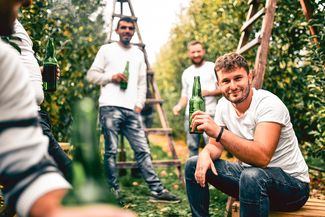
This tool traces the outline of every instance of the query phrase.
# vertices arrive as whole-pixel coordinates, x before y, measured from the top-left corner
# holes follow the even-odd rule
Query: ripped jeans
[[[217,160],[213,162],[219,175],[215,175],[208,169],[206,176],[207,182],[226,194],[239,199],[240,203],[240,217],[268,217],[269,210],[284,211],[293,211],[302,207],[308,199],[309,195],[309,183],[302,182],[284,172],[281,168],[275,167],[266,168],[250,167],[244,167],[238,163],[233,163],[222,160]],[[187,194],[193,217],[205,217],[209,216],[209,188],[207,184],[203,189],[196,181],[194,175],[197,162],[197,156],[189,159],[186,164],[185,171]]]
[[[163,187],[154,169],[152,164],[149,146],[146,139],[144,130],[141,126],[140,121],[140,115],[129,109],[112,106],[104,106],[100,108],[100,121],[104,136],[105,141],[104,164],[105,171],[108,183],[113,189],[119,189],[117,177],[116,157],[118,150],[118,137],[119,133],[125,136],[133,149],[135,155],[135,159],[143,177],[148,185],[151,191],[159,192],[163,190]]]

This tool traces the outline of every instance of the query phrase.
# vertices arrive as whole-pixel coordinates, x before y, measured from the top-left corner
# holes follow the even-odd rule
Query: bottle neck
[[[192,92],[192,96],[197,96],[201,97],[201,89],[200,78],[199,76],[195,76],[194,78],[194,82]]]
[[[46,50],[46,53],[44,61],[46,63],[53,64],[57,64],[57,61],[55,55],[55,49],[53,41],[53,39],[49,39]]]

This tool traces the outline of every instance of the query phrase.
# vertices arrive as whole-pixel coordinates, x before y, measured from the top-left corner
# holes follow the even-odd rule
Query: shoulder
[[[215,66],[215,64],[213,62],[209,61],[205,61],[205,65],[208,67],[210,67],[214,68]]]
[[[265,103],[272,104],[270,103],[281,104],[285,105],[284,104],[280,98],[271,92],[263,89],[258,89],[260,90],[253,89],[255,97],[256,97],[257,102],[261,103]],[[272,106],[271,104],[270,106]]]

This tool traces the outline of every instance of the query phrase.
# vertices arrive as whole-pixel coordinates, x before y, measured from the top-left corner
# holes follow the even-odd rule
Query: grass
[[[156,203],[152,203],[148,201],[150,196],[149,188],[142,178],[135,178],[131,176],[131,173],[128,169],[126,175],[119,178],[122,190],[122,194],[125,198],[126,202],[125,208],[132,210],[137,213],[139,217],[161,217],[159,216],[168,217],[184,217],[191,216],[191,214],[186,195],[186,191],[176,174],[176,167],[170,167],[168,168],[156,168],[156,171],[163,184],[168,190],[182,199],[181,203],[176,204]],[[227,196],[213,188],[210,188],[210,210],[211,216],[216,217],[224,216],[224,213],[226,204]],[[151,152],[154,159],[169,159],[168,155],[159,146],[151,145]],[[133,153],[128,144],[126,146],[127,158],[133,157]],[[182,170],[184,170],[184,165],[182,165]]]

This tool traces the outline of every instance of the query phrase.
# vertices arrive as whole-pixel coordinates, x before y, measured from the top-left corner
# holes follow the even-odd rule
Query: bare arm
[[[255,166],[262,167],[266,167],[269,163],[277,146],[280,136],[282,126],[280,124],[272,122],[262,122],[257,125],[255,130],[254,139],[253,141],[248,140],[244,139],[225,129],[222,135],[220,142],[221,145],[240,160],[244,162]],[[221,128],[215,123],[211,117],[203,112],[195,112],[193,116],[192,128],[198,126],[197,130],[204,130],[211,138],[216,138],[219,133]]]
[[[173,114],[175,115],[179,115],[180,111],[184,108],[186,107],[188,99],[186,96],[182,96],[179,101],[173,108]]]
[[[216,90],[202,90],[202,95],[203,97],[208,96],[217,96],[222,95],[221,91],[218,89],[214,89]]]
[[[255,166],[262,167],[266,167],[270,162],[278,143],[280,136],[282,126],[280,124],[271,122],[262,122],[257,125],[256,128],[253,141],[247,140],[239,137],[225,129],[220,141],[223,146],[226,149],[234,155],[241,161]]]
[[[113,217],[117,216],[124,217],[135,217],[136,215],[130,211],[112,206],[108,205],[95,205],[79,207],[62,207],[60,204],[63,197],[66,192],[65,190],[56,190],[48,193],[39,198],[33,205],[30,210],[30,216],[33,217],[90,217],[88,216],[95,217]]]

